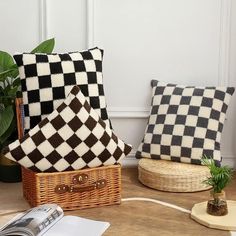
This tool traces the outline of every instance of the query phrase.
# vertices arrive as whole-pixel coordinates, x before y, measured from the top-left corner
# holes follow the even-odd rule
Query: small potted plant
[[[202,160],[202,164],[208,167],[210,171],[211,176],[207,178],[204,182],[206,184],[212,187],[211,193],[212,199],[209,200],[207,204],[207,213],[211,215],[218,216],[222,216],[228,214],[228,212],[227,201],[226,201],[224,189],[230,181],[232,177],[233,173],[233,169],[227,166],[222,166],[220,167],[216,166],[215,162],[213,159],[206,156],[203,156],[201,162]]]
[[[4,51],[0,51],[0,181],[9,182],[17,182],[21,180],[21,173],[20,166],[14,162],[1,155],[1,151],[4,146],[18,138],[17,137],[17,127],[15,109],[15,100],[17,96],[21,96],[20,81],[19,75],[18,68],[13,59],[11,55]],[[51,53],[53,50],[55,44],[54,39],[50,39],[43,42],[34,49],[31,53]]]

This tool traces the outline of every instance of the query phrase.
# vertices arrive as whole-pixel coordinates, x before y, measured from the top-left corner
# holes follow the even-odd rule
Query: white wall
[[[125,140],[137,147],[142,138],[146,123],[150,102],[150,80],[154,78],[169,82],[193,85],[229,85],[236,86],[236,2],[231,0],[97,0],[24,0],[20,1],[14,0],[0,0],[0,20],[1,24],[0,49],[12,52],[29,50],[41,40],[51,37],[56,37],[56,46],[55,50],[59,52],[68,51],[82,50],[88,47],[99,46],[105,49],[104,66],[104,82],[109,110],[115,131]],[[229,109],[222,139],[222,153],[225,163],[236,166],[236,150],[234,142],[236,137],[235,114],[236,95]],[[126,165],[134,162],[132,155],[125,161]]]

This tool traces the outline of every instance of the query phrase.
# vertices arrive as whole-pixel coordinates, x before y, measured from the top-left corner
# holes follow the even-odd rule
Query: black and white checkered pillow
[[[105,124],[88,102],[80,90],[78,86],[74,86],[71,92],[63,103],[55,110],[31,130],[21,139],[10,144],[3,152],[6,157],[21,164],[21,165],[34,171],[51,172],[73,170],[90,167],[96,167],[104,165],[110,165],[118,163],[131,151],[131,146],[126,144],[116,136],[109,126]]]
[[[36,125],[62,103],[71,90],[74,85],[78,85],[84,95],[88,100],[90,104],[97,112],[107,125],[110,125],[110,123],[106,109],[106,105],[104,93],[102,73],[102,68],[103,50],[96,48],[87,51],[59,54],[34,54],[26,53],[13,55],[19,68],[19,72],[21,80],[23,96],[24,110],[24,122],[25,134]]]
[[[148,122],[143,140],[138,149],[136,156],[138,158],[147,157],[147,158],[171,160],[173,161],[197,164],[201,164],[200,158],[204,155],[213,157],[217,164],[220,165],[221,160],[220,145],[220,141],[227,108],[231,97],[234,92],[234,88],[220,87],[186,87],[173,84],[168,84],[154,80],[152,82],[153,92],[151,113]]]

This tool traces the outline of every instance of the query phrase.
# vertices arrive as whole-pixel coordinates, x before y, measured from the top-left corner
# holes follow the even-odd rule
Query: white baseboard
[[[122,167],[137,167],[138,163],[138,159],[137,159],[133,156],[134,157],[129,156],[125,158],[122,162]]]
[[[133,151],[130,155],[125,158],[124,159],[122,162],[122,166],[125,167],[136,167],[138,163],[138,159],[135,158],[135,154]],[[226,156],[224,157],[223,158],[222,164],[224,165],[227,165],[236,169],[236,157],[232,156]]]
[[[235,170],[236,168],[236,157],[234,156],[230,156],[232,155],[228,156],[223,156],[222,160],[222,164],[225,165],[227,165],[234,168]]]
[[[126,157],[123,159],[122,164],[123,167],[136,167],[138,164],[138,159],[135,158],[135,153],[136,153],[133,149],[130,154]]]

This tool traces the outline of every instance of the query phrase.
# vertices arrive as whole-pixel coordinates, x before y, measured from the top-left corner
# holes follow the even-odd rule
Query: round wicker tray
[[[210,174],[209,169],[205,166],[189,164],[173,162],[169,161],[161,160],[156,160],[144,158],[139,161],[138,169],[139,171],[139,180],[145,185],[152,188],[164,191],[177,192],[192,192],[206,190],[210,188],[210,187],[202,183]]]

